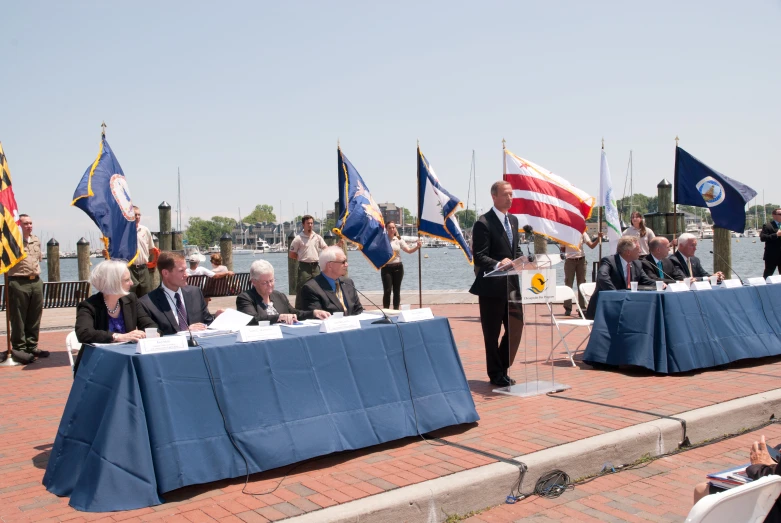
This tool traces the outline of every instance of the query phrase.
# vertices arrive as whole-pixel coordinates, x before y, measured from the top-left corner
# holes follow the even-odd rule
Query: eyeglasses
[[[348,260],[338,261],[335,260],[328,263],[346,264]]]
[[[271,285],[275,283],[275,279],[270,279],[272,280],[266,280],[262,281],[258,280],[257,283],[261,285]]]

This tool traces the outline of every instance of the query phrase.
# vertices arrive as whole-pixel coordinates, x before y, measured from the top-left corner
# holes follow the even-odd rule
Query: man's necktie
[[[339,280],[335,280],[336,291],[336,295],[338,299],[342,306],[345,313],[347,312],[347,308],[344,301],[341,286]]]
[[[509,219],[507,214],[505,214],[504,226],[506,234],[508,238],[508,241],[512,250],[513,237],[510,225]]]
[[[177,310],[178,330],[180,331],[184,331],[188,330],[188,326],[187,315],[184,305],[177,292],[175,295],[175,301]]]
[[[691,264],[690,259],[687,259],[687,265],[689,273],[689,277],[693,277],[692,267]]]
[[[629,289],[631,288],[631,283],[630,285],[631,279],[631,263],[627,263],[626,266],[626,284],[627,282],[626,288]]]
[[[665,278],[664,277],[662,262],[661,261],[657,261],[658,272],[658,276],[661,278]]]

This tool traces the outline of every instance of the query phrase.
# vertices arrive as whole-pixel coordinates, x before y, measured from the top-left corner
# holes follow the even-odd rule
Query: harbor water
[[[460,250],[449,248],[423,248],[421,252],[423,290],[468,290],[474,280],[474,271]],[[762,276],[764,265],[762,259],[764,245],[756,238],[732,238],[732,265],[742,278]],[[257,259],[265,259],[274,266],[278,290],[287,292],[287,271],[288,263],[287,253],[234,254],[234,272],[248,272],[251,263]],[[380,272],[374,269],[359,251],[348,251],[349,275],[363,292],[382,290]],[[410,292],[418,291],[418,252],[410,255],[401,253],[405,273],[401,291]],[[711,239],[701,239],[698,244],[697,254],[706,270],[713,272],[713,255],[708,252],[714,247]],[[61,280],[75,280],[77,276],[77,259],[60,259]],[[587,280],[591,281],[592,262],[598,260],[599,246],[592,250],[585,247],[588,264]],[[563,262],[555,266],[558,284],[564,284]],[[548,253],[556,255],[560,254],[556,245],[548,245]],[[42,278],[47,280],[45,259],[42,265]],[[603,256],[609,252],[609,244],[603,244]],[[200,264],[208,268],[212,267],[208,260]],[[92,264],[100,263],[100,258],[92,258]],[[525,253],[528,245],[522,245]],[[533,253],[533,245],[528,246]]]

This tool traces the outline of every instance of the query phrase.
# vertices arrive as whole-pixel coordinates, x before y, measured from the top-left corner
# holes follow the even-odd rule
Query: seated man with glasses
[[[344,276],[347,270],[348,262],[345,254],[339,246],[333,246],[321,251],[319,258],[319,265],[321,273],[307,282],[301,289],[301,308],[305,310],[324,310],[332,313],[343,312],[345,316],[358,315],[363,312],[363,308],[352,280]]]
[[[298,310],[293,307],[284,293],[274,290],[275,283],[273,266],[267,260],[255,260],[250,267],[250,278],[251,288],[237,296],[236,301],[237,310],[254,317],[249,325],[256,325],[261,321],[268,321],[272,324],[277,323],[284,323],[291,324],[298,320],[315,318],[324,319],[329,317],[330,313],[323,310]]]

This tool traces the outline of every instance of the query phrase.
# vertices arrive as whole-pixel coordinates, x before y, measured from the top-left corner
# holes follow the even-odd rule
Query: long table
[[[43,481],[50,493],[70,497],[70,505],[82,511],[115,511],[145,507],[162,503],[160,495],[183,486],[242,476],[248,472],[243,459],[230,441],[228,431],[247,459],[251,474],[326,454],[365,447],[479,419],[447,319],[438,319],[394,325],[375,325],[363,320],[361,330],[319,335],[317,327],[283,328],[284,339],[236,344],[235,336],[200,339],[202,348],[158,354],[136,355],[134,345],[86,346],[61,421]]]
[[[753,287],[742,287],[729,289],[717,288],[707,291],[692,291],[679,293],[659,292],[601,291],[590,339],[583,357],[584,362],[613,365],[635,365],[661,373],[675,373],[716,366],[743,359],[781,355],[781,284]]]

